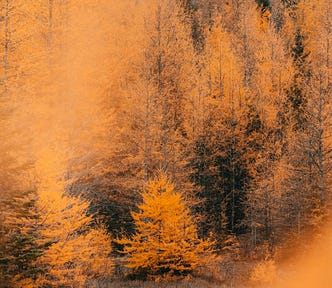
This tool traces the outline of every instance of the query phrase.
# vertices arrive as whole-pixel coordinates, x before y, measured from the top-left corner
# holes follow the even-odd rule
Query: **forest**
[[[332,190],[332,4],[330,0],[2,0],[0,4],[0,288],[139,287],[226,287],[329,288],[332,282],[332,223],[330,219]]]

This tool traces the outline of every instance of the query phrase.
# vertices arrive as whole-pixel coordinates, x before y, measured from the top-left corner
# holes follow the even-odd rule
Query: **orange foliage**
[[[174,191],[174,185],[167,180],[165,176],[162,175],[148,183],[142,195],[143,199],[143,203],[139,206],[140,212],[132,212],[132,217],[134,218],[137,231],[133,237],[119,240],[119,243],[125,245],[124,254],[129,256],[126,266],[133,269],[137,273],[147,274],[152,277],[156,277],[159,275],[166,275],[170,276],[179,275],[186,275],[191,272],[199,265],[204,263],[204,257],[208,255],[210,256],[209,243],[198,238],[196,227],[193,219],[180,192]]]

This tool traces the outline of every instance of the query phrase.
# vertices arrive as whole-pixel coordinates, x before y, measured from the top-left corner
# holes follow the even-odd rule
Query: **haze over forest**
[[[332,4],[329,0],[16,0],[3,0],[0,6],[0,287],[258,287],[331,287],[332,227],[330,222],[332,182]]]

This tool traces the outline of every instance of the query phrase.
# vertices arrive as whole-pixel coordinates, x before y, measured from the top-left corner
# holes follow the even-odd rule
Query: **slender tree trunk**
[[[330,87],[330,44],[331,26],[330,13],[331,5],[330,0],[327,0],[326,7],[326,18],[327,24],[326,22],[327,37],[325,38],[326,40],[326,61],[327,75],[326,80],[327,78],[327,88],[329,91]]]
[[[243,15],[244,20],[242,21],[244,21],[243,28],[244,26],[243,44],[243,51],[244,69],[244,87],[247,88],[248,88],[249,84],[249,76],[248,57],[248,43],[247,29],[246,24],[247,26],[246,19],[246,14]]]
[[[220,100],[222,100],[223,92],[222,75],[222,43],[220,38],[219,45],[219,96]]]
[[[163,70],[162,64],[163,58],[162,60],[161,38],[162,37],[161,32],[161,2],[162,1],[158,0],[157,17],[157,42],[158,56],[157,61],[158,92],[158,96],[161,102],[162,108],[162,130],[163,134],[162,138],[163,156],[163,163],[162,167],[164,171],[166,171],[168,166],[168,151],[167,147],[168,141],[168,135],[167,106],[167,100],[165,96],[164,94],[163,96],[162,74],[162,70]]]
[[[48,44],[50,49],[51,49],[53,40],[53,0],[49,0],[49,24],[48,41],[49,42]]]
[[[4,87],[5,95],[7,95],[8,91],[9,63],[10,43],[10,39],[9,20],[10,0],[6,0],[5,5],[5,34],[4,53]]]
[[[144,165],[144,180],[147,181],[149,176],[149,169],[150,149],[149,145],[150,141],[150,99],[148,83],[146,83],[146,90],[145,109],[145,138]]]
[[[231,230],[232,234],[234,232],[235,220],[235,162],[234,152],[235,150],[235,116],[234,103],[233,82],[233,77],[230,78],[232,78],[231,95],[231,158],[231,171],[232,175],[231,180],[231,194],[232,198],[231,207]]]

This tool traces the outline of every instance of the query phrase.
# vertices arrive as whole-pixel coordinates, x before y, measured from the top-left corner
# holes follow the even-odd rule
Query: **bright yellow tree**
[[[145,190],[142,195],[143,202],[139,207],[139,212],[133,212],[132,216],[135,222],[136,228],[136,233],[133,237],[120,240],[119,242],[125,245],[124,254],[129,255],[126,266],[133,269],[134,273],[142,277],[146,276],[151,278],[160,277],[188,275],[201,263],[204,258],[203,256],[210,254],[209,243],[198,238],[196,227],[193,219],[180,192],[175,191],[173,184],[168,181],[164,175],[160,176],[148,183]]]

